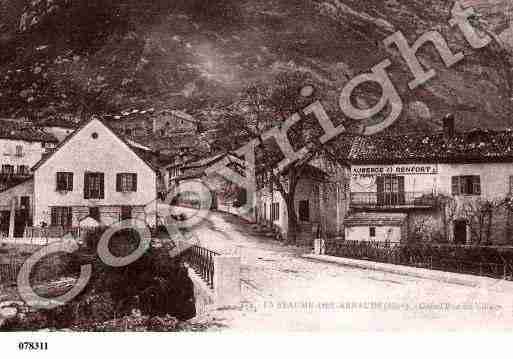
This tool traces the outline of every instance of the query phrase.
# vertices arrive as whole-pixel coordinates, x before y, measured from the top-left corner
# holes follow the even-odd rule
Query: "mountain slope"
[[[495,44],[481,50],[470,50],[460,33],[448,27],[451,3],[441,0],[332,0],[148,1],[118,0],[103,1],[69,0],[1,0],[0,6],[0,116],[39,115],[120,111],[126,108],[141,107],[199,108],[215,101],[231,101],[241,88],[255,81],[266,81],[280,71],[306,71],[323,87],[326,105],[335,112],[340,91],[349,79],[387,58],[392,59],[391,76],[406,105],[396,131],[427,130],[433,127],[430,121],[454,111],[461,127],[513,128],[503,65],[497,58],[498,50]],[[437,71],[437,77],[412,92],[406,87],[412,76],[397,53],[384,48],[381,40],[400,29],[411,42],[425,32],[434,29],[441,31],[455,51],[464,50],[465,60],[447,70],[433,49],[428,47],[420,52],[423,63]],[[480,11],[493,30],[503,33],[504,40],[508,41],[508,0],[466,0]],[[371,88],[359,92],[355,100],[361,106],[372,104],[379,96],[379,91]]]

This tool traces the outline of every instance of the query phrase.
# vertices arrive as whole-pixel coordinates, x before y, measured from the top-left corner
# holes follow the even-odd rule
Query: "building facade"
[[[51,134],[41,129],[33,127],[30,123],[17,121],[1,120],[0,125],[0,190],[5,189],[25,179],[31,175],[31,167],[41,160],[43,156],[51,152],[58,142],[57,138]]]
[[[83,124],[60,144],[50,155],[43,158],[33,168],[33,176],[22,183],[0,193],[0,205],[4,211],[11,209],[11,215],[23,208],[28,209],[27,216],[31,219],[25,222],[27,226],[33,225],[37,227],[62,227],[67,228],[79,226],[81,221],[89,217],[104,225],[109,225],[124,219],[137,218],[145,221],[149,224],[155,224],[155,210],[157,191],[157,179],[156,172],[152,165],[140,155],[123,139],[118,136],[98,119],[91,119]]]
[[[350,157],[351,165],[350,214],[345,221],[345,237],[350,240],[368,240],[398,242],[415,240],[467,244],[512,243],[511,214],[505,204],[512,194],[513,178],[513,131],[488,131],[478,130],[462,133],[455,133],[452,121],[445,124],[444,132],[429,135],[415,134],[386,137],[371,136],[360,138],[354,142]]]
[[[294,201],[295,216],[297,220],[296,237],[299,241],[308,241],[318,237],[337,237],[343,234],[343,221],[348,211],[349,195],[349,167],[345,162],[345,155],[340,152],[333,156],[337,158],[330,158],[324,154],[315,158],[306,165],[303,170],[296,186]],[[260,186],[256,196],[257,206],[256,214],[259,222],[269,224],[277,230],[283,238],[289,233],[287,204],[280,192],[268,181],[263,180],[264,185]],[[284,184],[287,188],[287,180],[285,175]]]
[[[35,194],[34,213],[34,225],[46,223],[52,226],[76,226],[85,217],[90,216],[102,223],[108,225],[120,220],[130,218],[145,219],[145,208],[156,199],[157,178],[155,170],[126,143],[99,120],[93,119],[85,124],[59,146],[53,154],[34,167],[34,190]]]

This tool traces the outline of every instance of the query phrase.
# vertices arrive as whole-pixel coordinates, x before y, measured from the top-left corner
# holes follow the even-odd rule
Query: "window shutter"
[[[377,203],[379,204],[384,202],[384,177],[380,176],[377,176],[376,178],[377,192]]]
[[[459,194],[464,195],[473,193],[472,192],[472,177],[466,176],[459,176],[459,180],[460,186]]]
[[[132,189],[135,193],[137,190],[137,174],[135,173],[136,174],[132,174],[133,178],[132,184],[133,182],[133,187]]]
[[[61,188],[61,182],[60,184],[61,180],[60,174],[58,171],[56,174],[56,191],[59,191]]]
[[[74,174],[72,173],[68,173],[67,176],[67,188],[69,191],[73,191],[73,182]]]
[[[89,199],[89,191],[90,175],[89,173],[85,173],[84,176],[84,199]]]
[[[71,207],[67,207],[67,221],[66,225],[69,227],[73,226],[72,225],[72,209]]]
[[[117,192],[121,192],[122,191],[121,186],[121,182],[122,174],[118,173],[117,175],[116,173],[116,190]]]
[[[452,176],[451,181],[452,181],[451,185],[452,189],[452,195],[459,195],[460,193],[460,184],[459,177],[457,176]]]
[[[398,193],[399,191],[398,199],[400,204],[404,204],[405,202],[405,183],[404,179],[406,179],[402,176],[398,177]]]
[[[481,193],[480,180],[480,176],[473,176],[473,194],[478,195],[482,194]]]
[[[51,209],[51,226],[56,226],[57,224],[57,214],[56,209],[57,208],[53,207]]]
[[[509,176],[509,194],[512,195],[513,193],[513,176]]]
[[[102,173],[98,173],[98,178],[100,182],[100,192],[99,197],[100,199],[104,199],[104,174]]]

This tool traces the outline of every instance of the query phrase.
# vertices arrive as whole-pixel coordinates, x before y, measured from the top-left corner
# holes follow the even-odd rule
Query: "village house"
[[[46,132],[53,135],[60,142],[62,141],[75,130],[78,126],[76,119],[71,117],[67,118],[59,117],[50,117],[48,118],[35,120],[32,125],[35,127],[40,128]]]
[[[308,163],[303,170],[296,189],[295,198],[296,217],[298,221],[297,233],[299,241],[311,241],[317,235],[336,237],[343,234],[343,221],[348,211],[349,195],[350,169],[347,159],[354,136],[348,135],[332,143],[322,155],[317,156]],[[243,175],[244,171],[240,166],[240,160],[231,154],[224,152],[204,157],[198,160],[180,161],[166,166],[166,170],[170,189],[176,188],[179,184],[189,180],[200,179],[211,191],[213,201],[212,208],[240,216],[252,222],[258,223],[272,229],[282,237],[286,237],[288,231],[287,208],[285,201],[277,189],[272,186],[264,168],[257,165],[256,182],[257,187],[255,195],[249,195],[245,189],[239,187],[231,181],[215,173],[206,175],[206,170],[220,161],[226,161],[229,167]],[[180,198],[181,204],[193,201],[196,197],[192,194],[182,194]]]
[[[171,137],[177,135],[195,135],[198,131],[198,122],[191,116],[183,111],[162,109],[164,110],[156,110],[152,108],[151,109],[141,110],[136,109],[124,111],[121,114],[108,116],[107,120],[110,126],[121,132],[124,136],[135,139],[151,135],[155,135],[161,137]]]
[[[58,139],[53,135],[38,128],[34,128],[30,123],[13,120],[0,120],[0,149],[1,161],[0,184],[0,191],[19,182],[31,175],[30,168],[38,162],[43,156],[54,148],[58,144]]]
[[[338,138],[328,145],[322,153],[311,160],[304,168],[296,187],[294,205],[297,222],[296,234],[299,241],[310,241],[317,237],[337,237],[343,235],[343,221],[349,209],[349,197],[350,167],[347,161],[354,135],[346,134]],[[258,189],[256,199],[256,213],[257,221],[272,226],[284,239],[288,234],[288,216],[286,203],[282,195],[265,177],[265,173],[261,173],[257,178]],[[285,185],[288,184],[284,175]]]
[[[460,133],[455,130],[454,119],[450,116],[444,119],[444,128],[442,132],[430,134],[409,134],[393,136],[361,136],[354,140],[349,159],[351,163],[350,213],[344,221],[346,240],[402,242],[406,241],[439,242],[450,242],[458,244],[478,243],[482,244],[497,243],[511,243],[511,214],[503,205],[512,192],[513,180],[513,131],[474,130]]]
[[[199,131],[199,122],[190,115],[182,111],[174,110],[164,110],[153,116],[153,133],[157,134],[162,137],[165,137],[179,135],[197,135]]]
[[[211,204],[211,208],[233,213],[238,214],[236,200],[240,193],[239,189],[232,182],[217,174],[206,174],[206,170],[218,162],[226,159],[233,165],[232,168],[237,167],[238,160],[232,155],[224,152],[208,156],[195,160],[185,160],[174,163],[166,167],[168,177],[170,192],[183,182],[193,180],[201,180],[204,185],[210,190]],[[181,204],[189,205],[198,200],[197,195],[192,193],[182,193],[175,200]]]
[[[156,170],[150,162],[151,158],[143,158],[144,148],[135,146],[122,138],[98,119],[92,118],[84,123],[64,140],[58,146],[51,154],[42,158],[32,167],[33,175],[23,182],[0,193],[0,206],[2,210],[2,226],[6,227],[5,220],[9,217],[9,237],[14,236],[13,224],[18,223],[16,235],[23,235],[24,226],[69,228],[79,226],[84,219],[91,218],[101,224],[108,225],[124,219],[139,218],[150,224],[155,224],[155,212],[147,206],[155,206],[157,191],[157,177]],[[20,205],[29,209],[20,213]],[[150,216],[145,215],[150,211],[154,213]]]

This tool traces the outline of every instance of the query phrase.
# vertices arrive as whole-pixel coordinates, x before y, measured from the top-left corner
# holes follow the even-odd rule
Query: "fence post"
[[[217,255],[213,257],[214,263],[214,276],[213,280],[214,284],[214,293],[216,306],[221,308],[228,307],[236,307],[240,306],[241,300],[241,279],[240,270],[241,264],[240,257],[236,256],[222,255]]]

